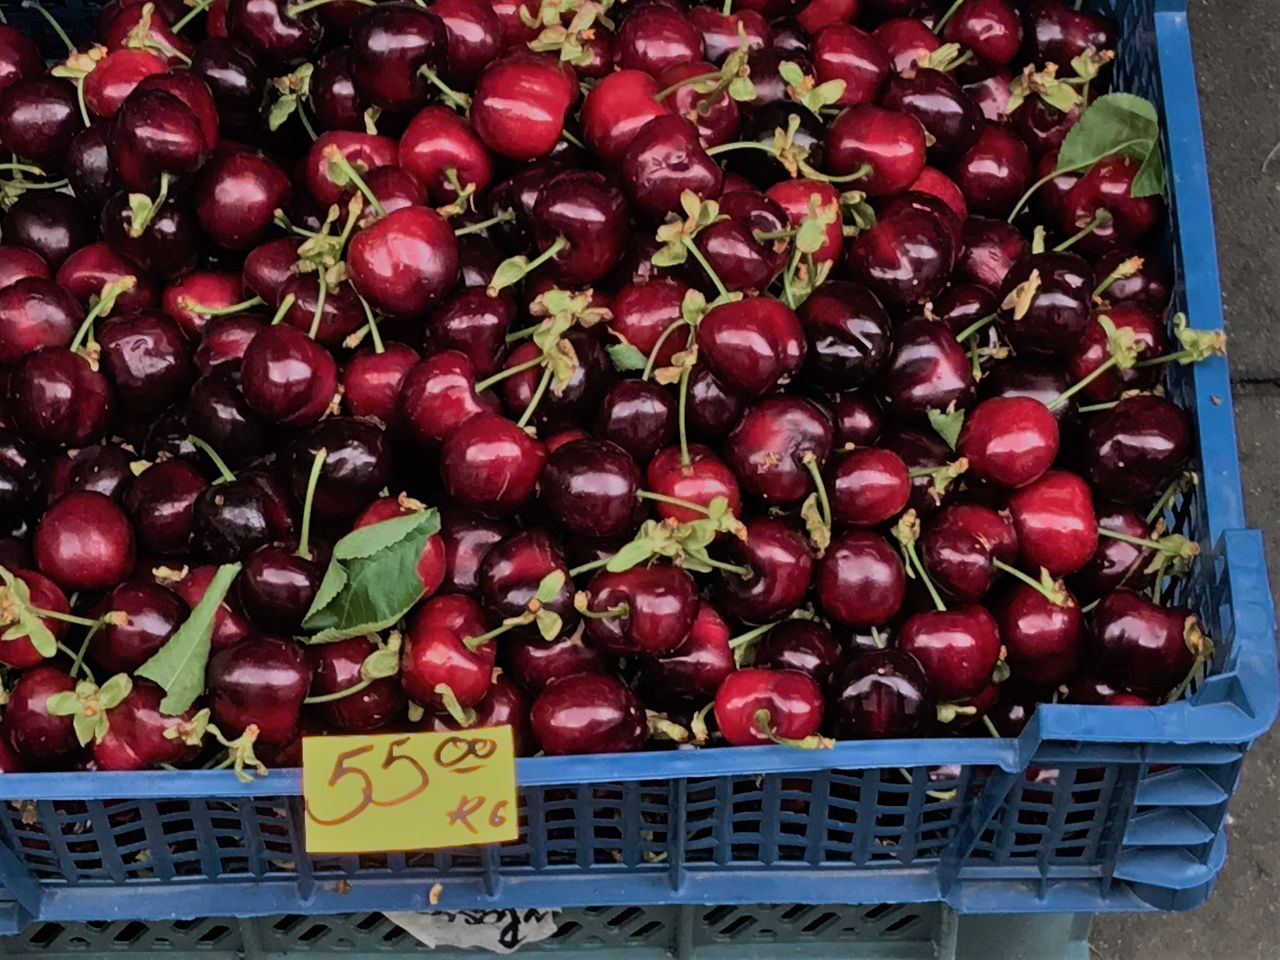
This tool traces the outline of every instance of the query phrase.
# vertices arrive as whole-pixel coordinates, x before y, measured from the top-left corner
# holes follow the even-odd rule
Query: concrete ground
[[[1276,0],[1191,0],[1190,18],[1213,197],[1238,423],[1248,521],[1265,532],[1273,593],[1280,594],[1280,501],[1276,496],[1280,459],[1280,342],[1276,304],[1280,290],[1280,151],[1263,172],[1263,164],[1280,139],[1280,61],[1274,57],[1272,30],[1277,24]],[[1232,802],[1228,862],[1212,897],[1197,911],[1173,916],[1117,916],[1096,920],[1091,941],[1094,956],[1103,960],[1188,960],[1212,956],[1226,960],[1274,960],[1280,956],[1280,834],[1274,820],[1280,795],[1280,730],[1280,726],[1257,744],[1246,761],[1241,785]]]

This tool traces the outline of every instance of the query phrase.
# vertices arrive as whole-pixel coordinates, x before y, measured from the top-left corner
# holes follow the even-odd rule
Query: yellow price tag
[[[315,854],[421,850],[517,840],[518,830],[514,745],[510,725],[453,732],[309,737],[303,740],[303,792],[306,811],[306,850]]]

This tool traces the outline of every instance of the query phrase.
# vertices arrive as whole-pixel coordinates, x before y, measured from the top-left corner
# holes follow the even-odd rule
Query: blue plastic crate
[[[1203,552],[1176,597],[1199,611],[1216,643],[1212,676],[1185,701],[1152,709],[1043,705],[1020,738],[846,742],[821,753],[773,747],[520,760],[520,840],[503,846],[409,854],[309,858],[303,851],[299,772],[281,770],[250,786],[223,772],[4,775],[1,780],[0,877],[14,899],[7,921],[194,917],[425,909],[430,888],[439,883],[441,908],[788,903],[946,903],[964,913],[1170,910],[1194,907],[1207,896],[1225,859],[1224,818],[1248,745],[1273,722],[1277,705],[1275,622],[1259,533],[1245,529],[1227,362],[1217,358],[1170,372],[1169,391],[1195,415],[1200,482],[1168,511],[1170,527],[1199,541]],[[1177,270],[1176,304],[1199,329],[1223,325],[1213,231],[1184,0],[1103,0],[1123,24],[1116,83],[1162,106],[1171,195],[1168,252]],[[928,782],[927,769],[938,764],[959,764],[955,780]],[[1050,783],[1026,777],[1032,765],[1059,771]],[[60,13],[83,18],[88,8],[72,0]]]

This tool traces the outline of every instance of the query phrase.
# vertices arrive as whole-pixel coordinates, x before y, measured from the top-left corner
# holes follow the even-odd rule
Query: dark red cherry
[[[705,59],[702,32],[680,9],[659,4],[650,4],[629,13],[622,22],[617,33],[615,45],[615,61],[617,68],[625,70],[640,70],[655,76],[666,68],[678,64]]]
[[[741,495],[735,475],[729,468],[710,448],[696,444],[689,444],[689,464],[682,464],[680,446],[667,447],[659,451],[650,462],[646,471],[647,486],[653,491],[674,499],[688,501],[705,507],[718,497],[724,497],[735,515],[741,514]],[[666,502],[658,502],[654,505],[660,516],[680,522],[696,521],[705,518],[703,513]]]
[[[247,462],[264,453],[268,446],[267,432],[263,421],[250,409],[245,401],[229,365],[221,365],[211,374],[199,378],[191,388],[186,413],[187,431],[205,440],[233,467]]]
[[[51,279],[51,272],[48,264],[41,255],[24,247],[2,244],[0,248],[0,290],[20,280],[30,278]]]
[[[1067,593],[1062,604],[1053,603],[1040,591],[1026,584],[1016,583],[1005,596],[996,611],[1001,641],[1004,645],[1011,675],[1017,682],[1034,686],[1052,687],[1066,680],[1076,670],[1083,636],[1082,615],[1074,599]]]
[[[160,187],[162,174],[177,177],[194,173],[203,166],[208,156],[203,131],[196,115],[176,96],[163,90],[139,88],[126,99],[118,112],[110,147],[112,159],[119,172],[123,186],[132,192],[153,194]]]
[[[718,442],[738,420],[746,406],[746,399],[726,386],[720,379],[703,365],[694,366],[690,377],[687,410],[687,429],[690,437],[705,442]]]
[[[367,322],[356,290],[350,283],[328,288],[322,299],[316,273],[300,273],[286,281],[280,292],[283,300],[292,294],[294,301],[283,317],[283,322],[309,334],[314,326],[316,341],[331,349],[337,349],[353,334],[364,327]]]
[[[424,108],[415,115],[401,137],[398,154],[400,166],[415,176],[427,188],[432,204],[454,203],[457,199],[457,193],[450,176],[463,185],[471,184],[476,194],[485,193],[493,177],[493,160],[485,146],[462,118],[455,112],[443,106],[433,105]]]
[[[1128,266],[1134,270],[1127,276],[1112,280],[1106,288],[1103,296],[1105,300],[1113,304],[1131,304],[1145,307],[1162,316],[1168,306],[1171,297],[1172,281],[1167,265],[1156,258],[1140,256],[1134,249],[1121,248],[1108,251],[1098,258],[1094,266],[1096,276],[1101,279],[1110,278],[1121,264],[1129,261]]]
[[[799,370],[806,351],[803,329],[797,316],[779,301],[769,298],[748,297],[714,307],[704,316],[698,327],[697,338],[702,356],[715,374],[730,388],[752,395],[763,395]]]
[[[441,453],[441,472],[446,491],[463,506],[488,514],[504,515],[520,509],[531,498],[547,456],[544,446],[512,421],[493,413],[479,413],[464,421],[446,436]]]
[[[640,749],[648,736],[644,709],[629,688],[612,677],[587,673],[557,678],[546,686],[534,702],[530,712],[530,719],[534,735],[544,752],[550,755],[627,752]]]
[[[273,636],[257,636],[216,652],[209,661],[207,682],[213,719],[227,737],[239,737],[251,724],[258,729],[258,742],[270,745],[284,744],[296,735],[300,711],[311,684],[311,672],[302,648],[292,640]]]
[[[555,61],[532,54],[512,53],[489,64],[479,77],[471,103],[470,120],[474,132],[492,152],[517,160],[531,160],[548,155],[560,140],[568,111],[578,92],[574,81]]]
[[[490,549],[511,536],[512,531],[506,523],[466,511],[449,509],[442,512],[440,536],[445,551],[445,575],[442,587],[443,591],[478,595],[480,588],[480,568]]]
[[[807,164],[817,169],[822,169],[825,159],[826,128],[820,119],[806,107],[794,101],[782,101],[764,105],[753,111],[746,119],[739,134],[739,141],[761,144],[773,149],[778,128],[787,131],[795,123],[795,133],[792,142],[799,152],[803,152]],[[763,189],[792,175],[776,157],[766,151],[754,150],[737,150],[730,155],[729,167]]]
[[[804,369],[806,380],[819,388],[840,391],[857,388],[877,373],[888,357],[891,341],[889,319],[878,299],[865,286],[843,281],[829,281],[821,286],[801,304],[798,314],[805,331],[807,346]]]
[[[1097,254],[1116,246],[1130,246],[1142,240],[1163,217],[1163,203],[1158,195],[1139,197],[1133,196],[1135,180],[1141,167],[1139,161],[1126,156],[1103,159],[1090,168],[1067,193],[1059,226],[1068,236],[1092,223],[1100,210],[1108,215],[1077,242],[1078,249],[1087,254]]]
[[[1187,414],[1168,399],[1151,395],[1135,395],[1121,400],[1117,406],[1099,415],[1090,422],[1084,456],[1089,478],[1098,494],[1119,503],[1140,505],[1150,502],[1184,467],[1191,453],[1191,434]]]
[[[915,657],[903,650],[887,649],[861,653],[853,657],[841,666],[834,681],[831,711],[833,733],[840,739],[887,739],[927,735],[935,723],[936,707],[925,671]]]
[[[467,355],[478,378],[488,377],[500,369],[508,351],[506,337],[516,319],[517,309],[514,298],[504,292],[491,298],[481,286],[455,290],[435,311],[427,327],[426,342],[429,350],[457,350]]]
[[[983,118],[979,107],[961,88],[949,73],[922,67],[891,76],[887,82],[881,102],[885,108],[903,113],[915,118],[933,140],[929,147],[930,156],[938,160],[958,157],[975,144],[982,128]]]
[[[969,359],[950,331],[943,324],[917,318],[903,324],[895,331],[893,351],[880,377],[887,410],[900,417],[919,422],[927,421],[928,409],[947,410],[952,404],[961,409],[972,403],[976,390]]]
[[[209,485],[197,495],[192,508],[193,533],[204,556],[216,563],[226,563],[242,559],[252,551],[275,538],[276,532],[272,527],[267,492],[251,478]]]
[[[999,574],[993,564],[993,546],[972,523],[966,522],[965,515],[954,513],[961,507],[945,507],[928,520],[919,547],[920,556],[931,578],[942,594],[965,601],[977,601],[984,597],[991,588]],[[984,526],[995,526],[1002,522],[996,513],[978,505],[966,504],[962,507],[969,513],[983,511],[990,514]]]
[[[1018,538],[1022,560],[1033,570],[1043,566],[1055,577],[1072,573],[1085,565],[1094,553],[1099,535],[1091,489],[1081,477],[1064,471],[1050,470],[1037,480],[1015,492],[1010,498],[1008,507]]]
[[[317,517],[352,517],[377,497],[390,478],[391,456],[387,439],[381,426],[371,421],[352,417],[328,417],[310,427],[293,446],[289,464],[290,484],[298,502],[304,500],[317,450],[324,449],[327,453],[315,488],[313,508]]]
[[[897,209],[893,216],[882,217],[875,225],[859,234],[847,247],[846,270],[850,277],[864,284],[891,309],[929,300],[941,292],[950,276],[958,250],[949,225],[935,213],[914,207]]]
[[[38,569],[66,591],[99,590],[111,587],[125,579],[133,570],[135,558],[133,529],[128,519],[114,501],[99,493],[78,491],[67,494],[48,508],[36,527],[34,537],[34,553]]]
[[[667,391],[652,383],[636,380],[622,380],[611,389],[601,403],[594,430],[595,434],[620,446],[638,463],[646,464],[659,449],[674,440],[677,426],[675,404]]]
[[[96,333],[102,354],[100,361],[114,387],[114,392],[122,410],[130,414],[146,416],[158,413],[183,396],[192,380],[191,348],[178,325],[165,314],[157,310],[145,310],[109,318]]]
[[[207,485],[205,478],[185,460],[169,460],[150,466],[134,479],[126,496],[126,509],[134,521],[140,543],[148,552],[163,555],[184,553],[190,545],[194,525],[193,509],[196,498]]]
[[[681,304],[690,287],[680,281],[667,278],[659,278],[646,283],[628,283],[615,294],[611,307],[612,316],[609,321],[610,328],[647,357],[657,348],[659,339],[670,326],[681,319]],[[655,359],[655,366],[659,367],[669,365],[674,354],[685,347],[685,340],[675,331],[664,339]]]
[[[1034,0],[1027,7],[1024,13],[1028,51],[1036,62],[1066,64],[1090,47],[1097,51],[1114,49],[1116,45],[1116,25],[1109,17],[1094,12],[1077,10],[1061,0]]]
[[[1120,589],[1106,597],[1091,615],[1091,664],[1101,678],[1113,685],[1158,694],[1169,690],[1183,680],[1202,651],[1204,640],[1197,617],[1185,607],[1160,607],[1130,589]]]
[[[296,328],[282,324],[263,328],[246,347],[242,365],[241,382],[246,402],[258,414],[270,422],[290,426],[304,425],[318,420],[330,406],[337,388],[337,366],[330,353]]]
[[[7,243],[23,247],[38,254],[48,265],[56,270],[70,254],[92,242],[96,237],[95,225],[84,204],[76,198],[55,192],[38,191],[24,194],[9,208],[3,219],[2,231]]]
[[[44,505],[44,477],[42,461],[35,449],[10,430],[2,430],[0,434],[0,516],[16,525],[35,509]]]
[[[73,296],[59,285],[45,278],[31,277],[18,280],[0,290],[0,363],[13,364],[42,347],[65,347],[70,343],[83,317],[83,312]]]
[[[525,636],[515,632],[500,645],[503,665],[523,688],[535,696],[553,680],[581,673],[607,674],[612,660],[594,648],[585,646],[580,631],[573,634],[564,634],[550,642],[544,641],[539,635]]]
[[[558,174],[543,186],[534,207],[534,234],[539,249],[545,251],[560,242],[561,247],[546,268],[559,281],[569,284],[588,284],[600,279],[617,265],[630,239],[626,199],[621,190],[602,175],[593,171],[576,170]]]
[[[199,256],[200,232],[197,220],[187,201],[170,196],[157,210],[137,236],[128,192],[120,191],[108,198],[100,214],[100,228],[103,237],[119,255],[143,271],[154,276],[170,277],[185,273],[196,265]]]
[[[243,610],[260,630],[290,635],[299,633],[303,619],[314,599],[324,572],[320,563],[277,545],[264,545],[249,554],[237,579],[238,594]]]
[[[984,607],[968,605],[951,610],[931,610],[914,614],[905,620],[895,636],[899,649],[913,655],[923,666],[933,694],[940,700],[957,700],[975,696],[988,686],[999,655],[1000,639],[996,622]]]
[[[504,46],[502,24],[491,5],[480,0],[439,0],[430,8],[445,24],[447,39],[447,55],[444,68],[447,80],[469,90],[485,66],[497,58]]]
[[[109,426],[113,405],[113,393],[105,375],[92,367],[85,357],[64,348],[46,347],[28,355],[13,372],[9,382],[9,390],[16,426],[25,436],[42,445],[81,447],[102,437]]]
[[[45,576],[33,570],[12,569],[12,575],[26,586],[31,607],[57,614],[70,614],[70,605],[63,591]],[[27,670],[42,663],[46,658],[34,645],[29,634],[0,641],[0,664],[19,670]],[[70,626],[66,620],[47,615],[36,617],[56,640],[62,641]]]
[[[803,535],[790,525],[770,517],[760,517],[748,522],[746,539],[724,538],[723,557],[728,563],[749,569],[748,575],[726,569],[717,571],[715,594],[720,608],[733,611],[736,618],[751,623],[764,623],[784,617],[805,601],[814,575],[813,560]]]
[[[1021,357],[1067,357],[1077,349],[1091,319],[1091,297],[1094,286],[1093,273],[1087,262],[1075,254],[1047,252],[1025,257],[1009,271],[1001,288],[998,321],[1001,331]]]
[[[532,528],[509,537],[489,548],[478,570],[478,589],[485,606],[501,620],[522,616],[529,612],[544,579],[557,571],[564,576],[564,581],[550,599],[538,601],[538,609],[545,609],[558,615],[562,620],[561,636],[571,634],[579,619],[574,604],[573,584],[568,577],[569,568],[560,544],[542,529]],[[517,628],[517,632],[524,635],[540,635],[537,625],[529,624]]]
[[[767,398],[748,410],[727,438],[724,450],[726,461],[734,471],[744,491],[769,503],[785,504],[802,500],[814,487],[813,475],[807,462],[813,461],[813,470],[821,470],[832,450],[832,426],[827,416],[811,402],[798,397],[779,396]]]
[[[464,355],[455,351],[444,351],[429,356],[415,363],[405,375],[396,400],[396,422],[417,443],[427,446],[439,444],[456,427],[472,416],[498,407],[497,399],[488,391],[477,394],[475,373]]]
[[[1100,536],[1095,552],[1089,562],[1071,577],[1071,588],[1084,603],[1108,594],[1122,586],[1141,591],[1149,585],[1154,575],[1147,570],[1153,557],[1152,550],[1112,537]],[[1130,508],[1100,504],[1098,508],[1098,521],[1100,527],[1140,539],[1150,539],[1153,533],[1151,524],[1147,523],[1141,514]]]
[[[1086,326],[1083,338],[1069,361],[1069,369],[1073,380],[1083,380],[1110,358],[1106,328],[1096,318],[1106,316],[1117,330],[1124,329],[1132,331],[1135,341],[1141,345],[1141,356],[1145,358],[1159,357],[1167,351],[1168,345],[1164,321],[1146,307],[1128,303],[1121,303],[1095,310],[1095,321]],[[1092,402],[1104,402],[1116,399],[1128,390],[1151,390],[1164,375],[1160,366],[1141,367],[1136,365],[1128,369],[1113,366],[1089,382],[1081,391]]]
[[[272,227],[274,211],[286,205],[290,195],[290,181],[281,169],[263,154],[248,149],[222,152],[210,162],[203,171],[195,196],[196,214],[203,230],[214,242],[227,249],[244,250],[257,244]]]
[[[397,677],[383,677],[365,685],[358,692],[320,704],[319,709],[327,722],[340,731],[356,733],[381,729],[401,715],[405,705],[404,693]],[[365,660],[378,649],[377,643],[366,637],[352,637],[332,643],[308,646],[306,652],[311,674],[310,697],[332,696],[365,684],[362,669]]]
[[[434,88],[422,72],[423,68],[439,71],[445,62],[448,43],[448,34],[444,22],[431,10],[408,3],[394,2],[368,7],[356,17],[350,36],[350,60],[353,80],[362,97],[378,108],[394,112],[407,112],[423,105]]]
[[[980,403],[967,415],[957,443],[957,452],[968,459],[970,475],[1006,487],[1016,488],[1037,479],[1053,464],[1059,449],[1057,421],[1045,405],[1037,400],[1024,397],[993,397]]]
[[[674,652],[658,657],[641,659],[640,664],[646,697],[652,702],[663,704],[705,703],[714,696],[721,682],[736,669],[733,652],[729,646],[730,635],[728,627],[712,605],[704,601],[699,603],[696,618],[687,638]]]
[[[1029,397],[1047,405],[1071,385],[1069,375],[1053,362],[1010,360],[995,367],[980,383],[980,394],[984,397],[1006,396],[1011,397]],[[1073,422],[1075,415],[1074,402],[1069,401],[1051,409],[1060,426]]]
[[[893,71],[900,74],[916,69],[919,59],[936,51],[942,43],[922,20],[909,16],[891,18],[879,24],[872,32],[890,60]]]
[[[72,139],[82,127],[73,84],[61,79],[37,77],[15,81],[0,91],[0,141],[8,151],[50,173],[62,170]]]
[[[791,619],[778,624],[755,645],[752,665],[757,668],[776,670],[795,670],[811,677],[821,688],[826,689],[831,681],[842,650],[829,629],[816,620]]]
[[[962,191],[971,212],[978,215],[1003,218],[1008,215],[1032,181],[1033,165],[1031,153],[1022,139],[1002,126],[986,121],[977,139],[955,162],[949,171],[952,178]]]
[[[548,457],[540,482],[542,500],[556,520],[572,533],[604,539],[624,536],[634,528],[636,513],[636,493],[640,489],[642,477],[634,459],[621,447],[606,440],[584,439],[561,446]]]
[[[654,118],[641,129],[631,141],[624,155],[621,169],[622,179],[634,206],[641,213],[657,220],[680,210],[682,193],[690,191],[702,200],[719,196],[723,183],[723,173],[718,163],[706,153],[699,141],[698,128],[682,116],[671,114]]]
[[[447,713],[434,713],[427,716],[425,729],[440,732],[505,725],[511,726],[514,749],[517,756],[529,756],[533,751],[533,736],[529,720],[530,701],[528,695],[518,686],[504,676],[495,674],[492,684],[481,701],[472,708],[474,716],[466,726]]]
[[[12,26],[0,25],[0,90],[20,80],[38,77],[44,73],[45,61],[34,41],[25,34]]]
[[[68,754],[77,749],[78,743],[71,716],[51,714],[46,705],[51,696],[75,691],[76,681],[60,668],[49,666],[38,666],[23,673],[10,692],[6,707],[5,728],[10,746],[23,758],[34,761],[46,761],[50,758]]]
[[[188,617],[189,608],[179,595],[164,585],[146,579],[133,579],[116,586],[102,601],[101,611],[123,614],[123,622],[109,621],[93,635],[89,649],[91,659],[109,673],[132,673],[156,653]]]
[[[947,22],[942,31],[943,41],[955,43],[974,54],[974,60],[960,66],[961,73],[974,78],[987,75],[1011,63],[1018,54],[1022,44],[1023,32],[1019,8],[1008,0],[965,0]]]
[[[906,508],[911,492],[911,480],[907,466],[896,453],[882,448],[856,446],[853,450],[836,454],[828,468],[826,482],[833,518],[838,522],[858,526],[875,526],[893,518]]]
[[[816,580],[817,600],[822,610],[832,621],[846,626],[869,627],[887,623],[896,615],[905,597],[906,577],[899,554],[882,536],[870,531],[852,530],[836,536],[818,565]]]
[[[845,81],[845,90],[837,102],[842,105],[876,102],[891,72],[890,59],[876,37],[848,23],[835,23],[817,32],[813,45],[813,60],[818,80],[821,84],[836,79]]]
[[[152,572],[181,596],[188,607],[193,608],[203,599],[218,568],[212,564],[188,569],[184,567],[178,572],[164,567]],[[211,646],[214,651],[225,649],[245,639],[252,632],[252,626],[238,609],[230,593],[215,610]],[[186,576],[180,576],[182,571],[186,571]]]
[[[267,80],[263,66],[248,47],[227,37],[211,35],[198,45],[192,56],[191,71],[204,81],[216,103],[220,123],[236,135],[252,132],[261,121]],[[316,109],[325,86],[317,63],[317,73],[313,75],[309,107]],[[331,127],[321,118],[323,127]]]
[[[866,164],[871,170],[858,183],[860,189],[873,196],[897,193],[908,188],[919,175],[925,164],[925,129],[912,113],[866,104],[859,104],[842,111],[831,123],[828,130],[825,154],[827,169],[842,176],[852,173]]]
[[[733,140],[741,124],[741,112],[737,102],[726,93],[708,94],[699,92],[699,84],[689,81],[718,71],[713,64],[697,61],[689,61],[666,68],[657,75],[658,86],[663,90],[676,89],[663,98],[663,102],[673,114],[678,115],[695,125],[697,139],[702,147],[711,147]],[[756,103],[760,103],[757,76],[752,74],[753,85],[757,85],[757,98]]]
[[[615,573],[603,569],[591,578],[586,589],[589,598],[584,616],[587,642],[607,652],[627,656],[639,654],[659,656],[676,651],[687,639],[695,621],[699,604],[696,584],[688,573],[675,566],[653,565]]]
[[[1030,244],[1017,228],[1001,220],[976,217],[965,222],[962,235],[962,248],[956,262],[955,279],[972,282],[994,292],[1000,290],[1010,270],[1030,252]]]
[[[433,210],[423,207],[409,207],[392,212],[355,234],[348,249],[347,261],[355,288],[376,310],[393,317],[418,316],[441,298],[456,281],[458,271],[457,248],[448,222]]]
[[[583,101],[580,118],[585,141],[594,153],[607,163],[619,163],[631,141],[652,118],[671,113],[667,103],[653,99],[661,89],[653,76],[641,70],[619,70],[610,74],[594,86]]]
[[[874,445],[879,440],[884,427],[884,416],[875,400],[866,393],[846,392],[829,399],[828,406],[834,426],[833,444],[835,448],[844,448],[847,444],[862,445]]]
[[[719,730],[729,744],[736,746],[767,744],[776,740],[799,741],[816,734],[821,725],[823,713],[823,698],[817,683],[805,674],[792,670],[770,670],[749,668],[735,672],[725,679],[716,694],[714,711]]]
[[[603,330],[574,327],[563,338],[571,347],[577,361],[567,382],[561,385],[559,392],[547,389],[535,407],[532,423],[543,433],[569,429],[587,420],[598,408],[601,399],[613,379],[613,369],[606,352]],[[514,416],[520,416],[530,405],[543,375],[542,369],[530,368],[505,380],[501,387],[506,408]],[[540,349],[531,341],[525,341],[508,356],[506,366],[510,368],[538,357]]]
[[[342,398],[346,411],[356,417],[371,416],[389,423],[394,416],[398,394],[408,372],[419,359],[416,351],[406,345],[392,342],[386,345],[381,353],[372,348],[362,348],[347,361],[341,373]]]
[[[320,43],[323,33],[316,10],[309,10],[292,16],[288,11],[289,0],[227,0],[226,25],[229,36],[249,48],[255,55],[277,67],[289,67],[309,57]]]

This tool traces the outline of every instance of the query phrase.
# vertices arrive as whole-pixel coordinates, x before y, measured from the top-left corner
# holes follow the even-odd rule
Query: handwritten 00
[[[427,849],[509,841],[517,838],[514,748],[510,726],[453,732],[305,738],[303,745],[303,792],[307,818],[306,846],[309,853],[345,853]]]

